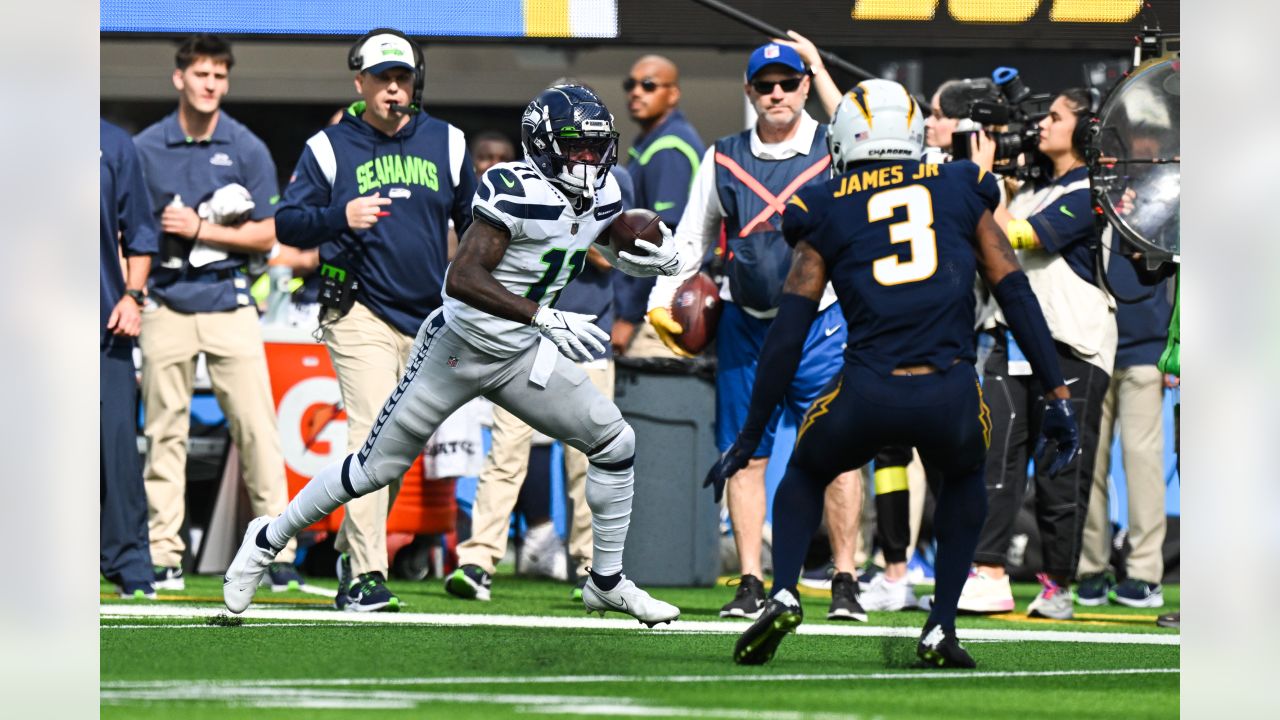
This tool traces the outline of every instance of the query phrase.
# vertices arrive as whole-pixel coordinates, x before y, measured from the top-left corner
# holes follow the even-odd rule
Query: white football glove
[[[533,326],[537,328],[541,334],[551,340],[562,354],[576,362],[589,362],[595,358],[589,347],[599,354],[605,352],[605,343],[610,342],[610,335],[591,323],[597,316],[556,310],[550,307],[541,307],[533,318]]]
[[[646,277],[659,275],[672,276],[679,272],[680,264],[679,254],[674,241],[672,231],[660,220],[659,227],[664,240],[660,246],[638,238],[635,241],[635,246],[648,254],[640,255],[623,251],[618,253],[618,268],[631,276]]]

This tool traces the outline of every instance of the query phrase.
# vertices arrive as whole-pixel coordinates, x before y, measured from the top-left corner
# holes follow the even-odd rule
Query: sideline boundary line
[[[605,619],[585,617],[418,613],[374,614],[340,613],[330,610],[293,610],[278,608],[251,607],[240,616],[248,620],[285,620],[309,622],[371,623],[378,625],[407,625],[457,627],[512,627],[517,628],[619,630],[644,631],[635,620]],[[1180,635],[1161,633],[1131,633],[961,628],[962,639],[983,640],[1094,643],[1180,646]],[[100,606],[100,619],[139,618],[193,618],[204,619],[223,613],[221,608],[193,606],[147,606],[110,604]],[[801,635],[855,637],[917,637],[920,631],[916,627],[818,625],[800,625],[796,632]],[[658,626],[663,633],[678,632],[740,634],[744,628],[743,624],[711,621],[676,621],[668,625]]]

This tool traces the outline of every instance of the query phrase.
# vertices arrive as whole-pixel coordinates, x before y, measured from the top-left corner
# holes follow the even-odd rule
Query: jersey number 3
[[[896,252],[875,260],[872,265],[874,279],[881,285],[889,286],[926,280],[936,272],[938,261],[936,236],[931,226],[934,220],[931,192],[923,185],[909,185],[876,193],[867,201],[868,220],[873,223],[891,218],[898,207],[906,207],[906,220],[888,226],[890,243],[909,243],[909,258],[904,262]]]

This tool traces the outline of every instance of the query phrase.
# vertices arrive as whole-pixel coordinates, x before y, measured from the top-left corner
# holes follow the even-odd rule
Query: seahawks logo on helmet
[[[595,192],[603,187],[610,169],[616,163],[618,134],[614,127],[613,116],[595,93],[580,85],[557,85],[545,90],[531,101],[523,114],[521,128],[522,145],[528,161],[545,177],[568,193],[593,197]]]

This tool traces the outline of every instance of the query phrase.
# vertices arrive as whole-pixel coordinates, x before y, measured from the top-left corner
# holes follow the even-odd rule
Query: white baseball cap
[[[361,60],[360,72],[366,72],[376,76],[394,67],[404,67],[411,71],[416,71],[414,50],[411,45],[405,38],[389,33],[383,33],[370,37],[360,48],[359,53]]]

